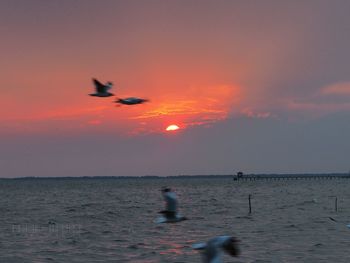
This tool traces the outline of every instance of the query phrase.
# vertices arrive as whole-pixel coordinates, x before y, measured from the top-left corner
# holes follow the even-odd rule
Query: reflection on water
[[[234,262],[349,262],[348,250],[350,231],[345,225],[350,222],[350,182],[345,179],[331,180],[263,181],[237,182],[227,179],[171,179],[118,179],[34,180],[0,181],[0,262],[143,262],[200,262],[200,255],[190,247],[193,243],[206,241],[214,236],[226,234],[237,236],[241,241],[242,256]],[[159,190],[166,185],[172,187],[179,197],[181,213],[191,219],[175,224],[154,224],[159,212],[163,207],[163,200]],[[252,196],[252,212],[249,216],[248,194]],[[337,212],[334,206],[335,195],[337,198]],[[228,262],[233,261],[226,256]]]

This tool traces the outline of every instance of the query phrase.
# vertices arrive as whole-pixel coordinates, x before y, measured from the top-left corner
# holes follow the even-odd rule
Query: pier
[[[233,180],[236,181],[245,181],[266,180],[325,180],[344,179],[350,179],[350,174],[296,174],[256,174],[258,175],[252,174],[243,174],[242,172],[238,172],[237,174],[233,176]]]

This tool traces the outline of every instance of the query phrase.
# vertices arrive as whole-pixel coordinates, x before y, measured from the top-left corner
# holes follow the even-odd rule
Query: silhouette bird
[[[149,101],[149,100],[141,98],[133,97],[129,97],[127,98],[118,98],[115,102],[115,103],[127,105],[135,105],[144,103]]]
[[[96,93],[89,94],[90,96],[103,97],[109,97],[115,95],[112,93],[108,92],[108,90],[110,90],[112,88],[113,84],[112,82],[107,82],[106,84],[102,84],[101,82],[96,79],[92,79],[95,86],[96,92]]]

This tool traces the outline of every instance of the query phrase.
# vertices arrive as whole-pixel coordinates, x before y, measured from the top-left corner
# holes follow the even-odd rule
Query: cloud
[[[91,125],[100,125],[102,122],[99,120],[89,120],[87,123]]]
[[[245,108],[241,110],[241,113],[245,116],[251,118],[256,118],[263,119],[273,117],[273,114],[270,112],[264,112],[254,111],[253,109],[249,108]]]
[[[161,101],[157,102],[153,102],[153,106],[148,110],[139,114],[139,115],[130,117],[130,119],[141,119],[145,121],[152,119],[169,119],[174,117],[179,119],[188,125],[197,125],[206,124],[213,121],[225,119],[229,115],[231,108],[238,104],[241,99],[241,88],[237,86],[225,84],[226,85],[204,86],[195,86],[189,87],[186,91],[179,95],[167,94],[163,95]]]
[[[223,110],[214,109],[209,106],[208,108],[201,108],[199,104],[201,103],[200,101],[190,100],[177,100],[179,101],[161,103],[153,109],[141,114],[141,115],[134,117],[129,118],[132,119],[142,119],[153,118],[162,116],[183,115],[189,115],[210,114],[216,114],[220,115],[226,112]]]
[[[346,95],[350,95],[350,82],[339,82],[323,88],[321,91],[321,94],[324,95],[342,95],[340,96]]]
[[[330,95],[324,96],[312,96],[307,98],[299,99],[292,99],[285,102],[285,114],[291,117],[296,117],[300,119],[311,118],[317,118],[337,112],[346,112],[350,111],[350,102],[342,97],[338,98],[330,97]]]

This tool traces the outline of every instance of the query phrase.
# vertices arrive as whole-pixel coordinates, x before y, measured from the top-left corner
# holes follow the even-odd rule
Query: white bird
[[[207,243],[199,243],[192,245],[193,250],[194,249],[199,250],[202,252],[203,263],[222,263],[221,259],[222,255],[222,251],[223,251],[230,255],[234,257],[238,256],[240,252],[238,247],[238,243],[239,241],[233,237],[229,236],[219,236],[209,240]]]
[[[156,223],[173,223],[182,221],[187,220],[187,218],[178,214],[177,208],[178,204],[177,197],[175,193],[169,188],[166,187],[161,190],[163,196],[166,204],[165,210],[158,212],[164,215],[160,217],[159,217]]]
[[[115,95],[112,93],[108,92],[108,90],[110,90],[112,88],[113,84],[112,82],[107,82],[106,84],[102,84],[101,82],[96,79],[92,79],[95,86],[96,92],[96,93],[89,94],[90,96],[103,97],[109,97]]]

